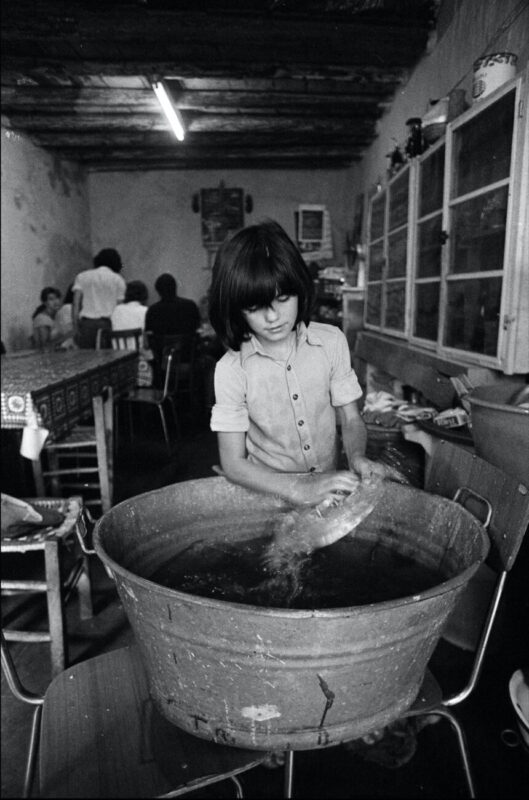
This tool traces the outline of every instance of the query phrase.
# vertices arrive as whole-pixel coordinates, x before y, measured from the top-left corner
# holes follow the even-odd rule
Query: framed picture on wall
[[[297,237],[301,250],[315,250],[319,249],[324,237],[324,215],[325,207],[322,205],[300,205],[298,215],[298,224]]]
[[[216,249],[223,243],[225,239],[244,226],[243,190],[239,188],[226,188],[222,182],[218,187],[207,189],[202,189],[200,195],[201,219],[201,231],[203,245],[208,249]]]

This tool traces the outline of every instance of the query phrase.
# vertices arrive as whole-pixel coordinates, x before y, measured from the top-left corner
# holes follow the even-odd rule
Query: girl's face
[[[56,294],[51,293],[47,297],[45,301],[45,307],[47,312],[50,316],[54,316],[57,312],[61,305],[61,299]]]
[[[252,307],[244,310],[242,314],[249,327],[261,343],[277,344],[287,339],[295,326],[298,313],[298,295],[278,295],[268,307]]]

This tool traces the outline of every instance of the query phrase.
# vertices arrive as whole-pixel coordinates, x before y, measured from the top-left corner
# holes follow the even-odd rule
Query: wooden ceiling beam
[[[141,75],[150,80],[166,79],[187,81],[198,74],[213,79],[220,78],[225,79],[236,76],[239,81],[254,80],[274,81],[279,79],[295,82],[306,80],[315,83],[322,81],[355,82],[359,67],[336,63],[331,56],[329,61],[317,65],[290,58],[281,63],[270,60],[253,59],[224,62],[214,58],[181,60],[141,58],[136,53],[127,58],[108,60],[102,58],[82,59],[55,58],[48,56],[27,54],[15,57],[3,53],[1,59],[3,80],[14,84],[32,82],[39,84],[75,85],[75,80],[88,76],[103,76],[124,77]],[[391,72],[391,79],[379,81],[379,85],[386,91],[388,83],[398,84],[405,78],[407,66]],[[382,62],[380,68],[383,74],[389,71]],[[375,88],[368,91],[376,91],[376,78],[373,82]],[[113,50],[110,42],[107,50]]]
[[[269,148],[278,152],[285,148],[308,147],[316,146],[320,148],[344,147],[350,151],[363,148],[371,141],[371,136],[353,131],[347,136],[325,136],[321,135],[299,138],[295,131],[286,134],[261,134],[257,137],[250,137],[245,134],[225,134],[221,135],[209,134],[198,137],[187,137],[183,143],[177,142],[173,134],[168,131],[133,132],[91,131],[65,131],[45,132],[41,131],[28,134],[34,142],[49,149],[71,147],[82,149],[91,147],[106,148],[118,147],[123,148],[135,147],[155,150],[161,147],[167,147],[178,152],[195,148],[203,151],[206,155],[209,151],[230,152],[236,148],[243,149]]]
[[[348,119],[325,117],[318,118],[294,116],[289,117],[248,115],[240,114],[206,114],[194,116],[193,120],[184,116],[185,127],[188,134],[215,133],[220,135],[224,133],[243,132],[248,134],[293,132],[297,135],[318,133],[336,135],[347,135],[354,131],[358,134],[368,135],[373,133],[374,122],[359,118]],[[42,111],[23,115],[15,112],[10,114],[8,127],[15,129],[23,129],[28,132],[97,131],[170,131],[169,124],[161,112],[149,114],[129,113],[117,114],[110,110],[105,114],[47,114]]]
[[[374,95],[351,95],[305,94],[299,95],[256,92],[194,92],[184,91],[174,99],[181,111],[202,111],[210,113],[259,113],[267,109],[277,114],[295,112],[296,114],[313,113],[315,108],[323,108],[326,114],[345,116],[378,116],[382,111],[384,103]],[[159,104],[152,90],[148,89],[78,88],[21,86],[17,87],[1,87],[1,98],[4,112],[8,115],[11,110],[22,112],[33,112],[37,106],[51,114],[71,109],[76,112],[99,113],[124,113],[129,112],[140,113],[159,112]]]

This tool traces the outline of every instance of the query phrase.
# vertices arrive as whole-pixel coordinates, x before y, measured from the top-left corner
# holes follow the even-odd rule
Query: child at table
[[[215,371],[215,404],[212,410],[211,429],[217,432],[222,471],[229,480],[251,489],[276,494],[295,505],[313,505],[337,498],[339,492],[352,491],[358,484],[358,477],[365,479],[375,473],[385,476],[384,466],[365,458],[367,433],[357,406],[362,391],[351,365],[349,348],[343,332],[335,326],[309,321],[313,298],[313,281],[298,249],[278,223],[267,221],[243,229],[222,245],[215,260],[210,298],[210,321],[227,351],[217,364]],[[341,424],[342,440],[350,471],[337,469],[340,449],[337,421]]]

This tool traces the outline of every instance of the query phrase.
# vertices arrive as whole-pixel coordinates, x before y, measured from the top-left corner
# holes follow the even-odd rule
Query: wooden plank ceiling
[[[434,28],[439,3],[421,0],[149,0],[2,0],[1,92],[4,124],[14,131],[24,132],[34,143],[95,170],[133,169],[262,168],[342,168],[359,159],[377,134],[377,120],[389,106],[395,93],[426,49],[429,34]],[[152,81],[165,80],[183,117],[186,130],[185,142],[179,143],[170,130],[151,88]]]

